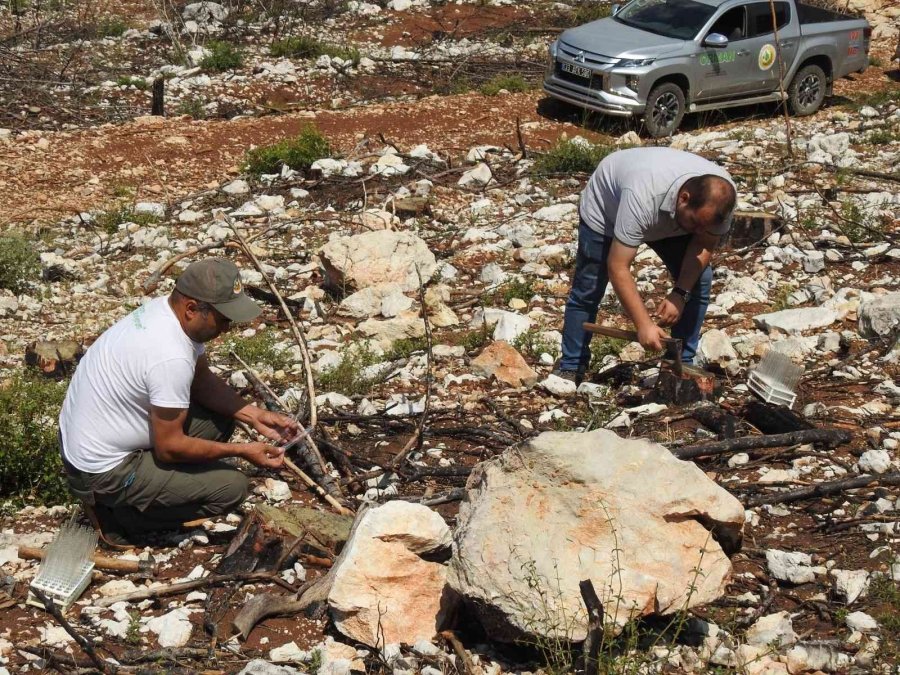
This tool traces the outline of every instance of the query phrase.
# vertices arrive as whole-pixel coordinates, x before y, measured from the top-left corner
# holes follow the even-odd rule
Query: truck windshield
[[[716,10],[715,6],[692,0],[634,0],[614,16],[615,20],[626,25],[675,39],[689,40],[695,37]]]

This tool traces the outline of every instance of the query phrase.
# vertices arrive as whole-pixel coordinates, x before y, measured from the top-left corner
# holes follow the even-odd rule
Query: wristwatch
[[[690,295],[689,291],[683,289],[676,286],[672,289],[671,293],[675,294],[682,298],[683,302],[687,303],[690,299]]]

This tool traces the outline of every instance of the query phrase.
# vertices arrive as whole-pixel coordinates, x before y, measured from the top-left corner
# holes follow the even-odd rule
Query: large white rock
[[[870,581],[870,576],[869,572],[863,569],[859,570],[848,570],[832,569],[829,573],[832,578],[834,590],[835,594],[847,604],[851,604],[861,597],[864,597],[867,593]]]
[[[492,181],[492,173],[488,165],[482,162],[473,168],[464,172],[458,182],[458,185],[462,187],[478,187],[486,185]]]
[[[576,205],[572,203],[561,203],[540,208],[532,214],[536,220],[553,223],[562,222],[576,217],[578,209]]]
[[[477,467],[469,478],[467,496],[459,513],[449,582],[463,597],[493,638],[510,641],[526,636],[549,635],[580,640],[586,636],[586,619],[578,583],[590,578],[606,611],[606,620],[620,626],[636,615],[663,614],[709,602],[722,595],[732,567],[720,541],[731,551],[739,546],[745,512],[738,501],[708,478],[694,463],[678,460],[663,446],[644,440],[623,439],[608,430],[585,433],[545,432],[523,445]],[[713,538],[706,526],[716,529],[718,540]]]
[[[360,515],[349,540],[334,565],[334,580],[328,595],[328,603],[336,627],[344,635],[372,647],[394,643],[413,644],[419,640],[430,640],[442,627],[451,606],[451,596],[446,589],[447,567],[437,562],[430,562],[421,557],[448,549],[451,543],[450,530],[439,515],[425,506],[397,500],[364,512]]]
[[[788,612],[784,611],[762,617],[747,630],[746,640],[749,645],[758,646],[766,646],[771,644],[786,645],[795,643],[798,638],[792,627],[792,622]]]
[[[159,645],[164,648],[184,646],[189,641],[192,630],[192,625],[188,618],[189,612],[181,607],[163,615],[150,619],[146,624],[147,628],[158,636]]]
[[[895,292],[880,296],[860,303],[858,313],[859,330],[861,335],[868,338],[893,336],[900,332],[900,293]]]
[[[754,316],[753,320],[759,327],[768,331],[777,330],[787,333],[798,333],[808,330],[828,326],[838,319],[837,313],[832,309],[824,307],[807,307],[803,308],[790,309]]]
[[[766,550],[767,565],[770,573],[775,579],[795,584],[809,583],[815,580],[815,572],[811,564],[811,557],[807,554],[800,552],[790,552],[774,549]]]
[[[435,257],[423,240],[412,233],[383,230],[332,239],[321,249],[319,255],[325,268],[326,283],[343,291],[368,287],[392,282],[398,284],[403,291],[418,290],[419,282],[416,272],[417,266],[423,283],[428,283],[437,268]]]
[[[697,352],[698,363],[702,366],[714,364],[720,366],[727,374],[736,375],[740,369],[739,356],[734,348],[728,335],[723,331],[713,328],[702,335]]]

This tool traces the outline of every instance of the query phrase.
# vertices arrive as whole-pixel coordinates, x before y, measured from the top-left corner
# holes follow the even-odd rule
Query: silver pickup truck
[[[778,79],[783,79],[785,94],[794,115],[809,115],[818,109],[835,79],[867,68],[871,29],[867,21],[790,0],[775,0],[773,7],[768,0],[633,0],[609,17],[567,30],[549,46],[550,56],[543,90],[554,98],[607,115],[642,117],[646,129],[653,138],[671,135],[678,128],[685,113],[782,100]]]

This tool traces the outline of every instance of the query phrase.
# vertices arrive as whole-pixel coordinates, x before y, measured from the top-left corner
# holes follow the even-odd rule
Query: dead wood
[[[261,594],[253,597],[246,603],[232,622],[232,627],[242,640],[246,640],[256,625],[265,619],[275,616],[296,614],[305,610],[311,604],[310,600],[299,599],[289,596],[270,594]]]
[[[845,491],[871,486],[876,484],[882,486],[893,486],[900,485],[900,471],[878,475],[867,475],[819,483],[788,491],[755,497],[750,499],[746,502],[746,507],[753,507],[765,504],[785,503],[841,493]]]
[[[811,429],[815,428],[810,422],[784,406],[779,406],[754,400],[750,400],[746,405],[741,414],[748,422],[765,434],[782,434]]]
[[[478,675],[483,671],[476,667],[460,641],[454,632],[450,630],[441,631],[440,635],[451,647],[456,655],[459,663],[457,665],[459,671],[464,675]]]
[[[583,665],[584,675],[598,675],[599,671],[598,656],[603,633],[603,622],[604,614],[602,604],[598,597],[590,579],[579,581],[580,592],[588,613],[588,623],[587,634],[583,646]]]
[[[291,592],[297,592],[296,588],[282,579],[275,572],[249,572],[243,573],[220,575],[211,575],[205,578],[171,584],[167,586],[140,589],[136,591],[99,600],[96,604],[101,607],[108,607],[118,602],[137,602],[148,599],[155,599],[184,593],[201,588],[218,586],[238,581],[247,582],[263,582],[274,583]]]
[[[687,416],[691,417],[699,422],[704,426],[716,432],[720,440],[726,440],[734,438],[736,430],[739,420],[734,416],[714,405],[702,405],[688,412]]]
[[[823,444],[828,447],[834,447],[850,441],[852,435],[848,431],[840,429],[812,429],[792,433],[771,435],[749,436],[706,444],[688,446],[672,449],[672,453],[680,459],[691,459],[695,458],[763,448],[787,446],[799,444],[814,443]]]
[[[140,573],[146,575],[150,575],[155,574],[156,568],[155,564],[148,560],[127,560],[115,558],[111,558],[98,554],[94,554],[93,559],[96,568],[108,571],[127,573]],[[46,552],[45,549],[41,548],[26,546],[19,546],[17,552],[18,557],[23,559],[38,560],[43,560]]]
[[[45,609],[73,639],[88,656],[101,673],[114,673],[118,672],[117,666],[102,659],[97,653],[92,643],[77,632],[65,618],[59,608],[43,592],[36,588],[31,587],[31,591],[42,603]]]
[[[284,539],[261,516],[258,510],[255,509],[245,516],[239,528],[231,540],[222,558],[215,569],[216,574],[233,574],[242,572],[265,571],[272,572],[281,569],[277,564],[284,555]]]

